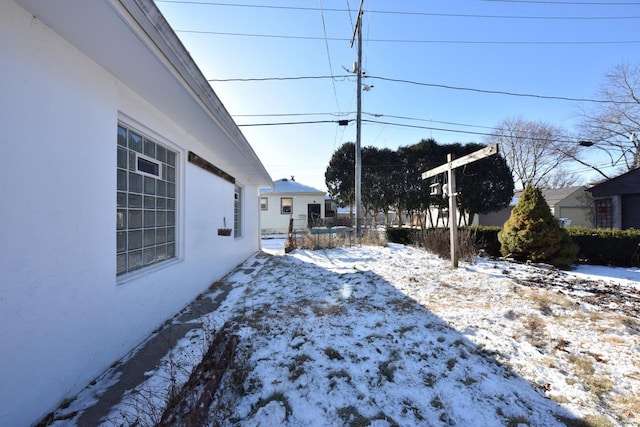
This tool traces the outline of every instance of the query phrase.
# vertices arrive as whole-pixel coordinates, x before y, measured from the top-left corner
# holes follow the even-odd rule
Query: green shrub
[[[505,223],[503,228],[498,234],[498,239],[501,245],[501,253],[505,256],[510,256],[517,260],[549,263],[557,267],[566,268],[577,259],[578,247],[572,241],[565,229],[560,226],[558,220],[552,215],[549,207],[541,193],[540,189],[528,185],[523,192],[517,204],[512,210],[510,217]]]
[[[496,226],[468,226],[462,228],[471,232],[471,234],[475,239],[475,247],[480,250],[483,250],[486,255],[493,257],[498,257],[501,255],[500,250],[500,243],[497,236],[502,229],[502,227]]]
[[[417,239],[417,230],[409,228],[396,227],[398,228],[387,228],[386,233],[387,241],[389,242],[403,244],[408,245],[412,245],[416,243]]]
[[[608,229],[592,229],[584,227],[568,227],[567,230],[572,239],[579,247],[578,257],[580,262],[599,265],[624,266],[640,266],[640,230],[630,229],[626,230]]]

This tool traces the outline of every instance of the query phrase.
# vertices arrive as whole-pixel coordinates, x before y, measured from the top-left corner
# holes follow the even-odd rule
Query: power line
[[[336,112],[332,113],[322,112],[317,113],[279,113],[257,114],[234,114],[233,117],[274,117],[297,116],[309,116],[330,115],[336,117],[342,117],[350,115],[356,112]]]
[[[604,103],[623,104],[637,104],[637,102],[631,101],[623,101],[601,100],[586,98],[578,98],[559,96],[543,95],[523,93],[519,93],[506,91],[490,90],[455,86],[439,84],[427,83],[401,79],[396,79],[374,76],[367,76],[367,78],[375,79],[394,82],[411,84],[415,85],[455,90],[468,91],[491,94],[495,94],[522,97],[529,97],[543,99],[568,101],[579,102]]]
[[[596,41],[528,41],[464,40],[418,40],[396,39],[367,39],[366,43],[398,43],[421,44],[446,44],[451,45],[455,44],[470,45],[566,45],[617,45],[621,44],[625,45],[640,44],[640,40]],[[174,30],[178,33],[203,34],[242,37],[271,38],[282,39],[331,41],[350,42],[350,38],[286,35],[220,32],[199,30]]]
[[[475,92],[489,94],[522,97],[528,97],[542,99],[578,102],[583,102],[609,104],[637,104],[637,102],[620,100],[608,100],[588,98],[580,98],[561,96],[535,94],[496,90],[483,89],[432,83],[420,82],[411,80],[390,78],[377,76],[367,75],[366,78],[392,82],[409,84],[427,87],[432,87],[444,89]],[[325,79],[348,78],[353,76],[347,75],[340,75],[336,76],[307,76],[285,77],[247,78],[213,79],[208,79],[209,82],[239,82],[262,81],[280,81],[293,80],[316,79]]]
[[[561,5],[568,5],[591,6],[636,6],[640,5],[640,2],[604,2],[574,1],[553,1],[531,0],[482,0],[480,1],[491,2],[514,3],[538,4]]]
[[[254,78],[239,78],[217,79],[209,79],[206,81],[213,82],[240,82],[263,81],[279,81],[294,80],[317,79],[343,79],[352,78],[355,76],[349,75],[322,75],[320,76],[305,76],[283,77],[276,77]]]
[[[322,8],[322,0],[319,0],[321,16],[322,22],[323,32],[325,39],[325,45],[328,61],[330,73],[333,75],[333,69],[331,61],[331,57],[327,37],[326,25],[325,23],[324,12]],[[335,84],[335,79],[332,79],[332,83],[334,95],[336,102],[337,107],[340,108],[337,92]]]
[[[464,130],[429,126],[423,126],[384,121],[366,119],[362,119],[363,123],[381,124],[387,126],[403,127],[407,128],[428,130],[478,136],[505,137],[516,139],[543,140],[546,142],[547,138],[539,138],[502,133],[498,133],[506,130],[497,128],[493,128],[494,132],[484,132]],[[327,120],[311,121],[289,122],[252,123],[250,124],[238,124],[238,127],[280,126],[297,125],[320,124],[331,123],[343,126],[356,121],[353,119],[345,120]],[[447,123],[452,125],[485,128],[490,129],[487,127],[448,122],[436,122],[439,123]],[[555,139],[554,142],[563,143],[577,143],[577,141],[572,139]]]
[[[367,13],[415,16],[468,18],[490,19],[545,20],[627,20],[640,19],[640,16],[568,16],[564,17],[560,16],[542,16],[520,15],[495,15],[473,14],[446,13],[406,11],[383,10],[368,10]],[[279,10],[315,11],[322,10],[329,12],[345,12],[350,13],[350,9],[328,8],[320,8],[297,6],[284,6],[268,5],[246,4],[234,4],[215,2],[193,1],[165,0],[156,0],[157,2],[198,5],[215,6],[270,9]],[[533,3],[568,4],[574,4],[571,2],[529,2]],[[620,3],[616,5],[635,5],[632,3]],[[592,5],[603,5],[603,3],[589,3]],[[517,1],[517,3],[528,3],[525,1]]]
[[[269,126],[293,125],[321,124],[324,123],[335,123],[339,124],[342,122],[350,122],[354,120],[319,120],[317,121],[312,121],[290,122],[281,122],[263,123],[241,124],[237,124],[238,127],[248,127]]]
[[[420,118],[376,113],[362,112],[363,115],[377,118],[384,117],[395,119],[434,123],[452,126],[485,129],[490,130],[490,133],[482,132],[474,132],[473,134],[492,136],[509,136],[510,129],[505,129],[492,126],[486,126],[464,123]],[[281,113],[253,114],[233,115],[233,117],[283,117],[306,116],[315,116],[328,115],[336,117],[343,117],[355,114],[355,112],[335,112],[331,113],[325,112],[316,112],[312,113]],[[354,121],[352,118],[348,120],[336,120],[301,122],[293,122],[296,124],[330,123],[343,123],[343,126]],[[283,122],[285,123],[251,124],[246,124],[243,126],[284,125],[292,123],[290,122]],[[557,141],[562,142],[574,142],[574,138],[569,135],[564,135]],[[370,120],[369,123],[380,123],[386,125],[391,123]],[[425,127],[418,127],[430,130],[442,130],[441,128]],[[462,132],[456,129],[447,129],[451,132]],[[395,126],[406,126],[401,123],[394,123]]]

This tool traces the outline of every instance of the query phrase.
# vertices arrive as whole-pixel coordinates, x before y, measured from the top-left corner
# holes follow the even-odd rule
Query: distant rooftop
[[[551,206],[563,200],[572,194],[580,190],[586,190],[587,187],[583,186],[574,186],[568,187],[555,189],[543,188],[541,190],[542,195],[547,203],[547,204]],[[517,203],[518,200],[522,193],[522,191],[516,191],[514,195],[514,200],[512,200],[512,204]]]
[[[263,193],[320,193],[324,195],[325,192],[303,184],[297,182],[293,179],[282,178],[278,180],[274,181],[274,189],[261,189],[260,192]]]

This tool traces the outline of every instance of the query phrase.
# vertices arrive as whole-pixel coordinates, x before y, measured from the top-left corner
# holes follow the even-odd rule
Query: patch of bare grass
[[[636,393],[631,395],[615,396],[614,401],[615,405],[621,408],[621,412],[626,416],[628,422],[635,422],[640,424],[640,396]]]
[[[250,416],[254,416],[258,411],[258,410],[267,406],[273,402],[275,402],[280,405],[283,406],[286,412],[286,417],[290,416],[292,411],[291,407],[287,398],[282,392],[274,392],[267,397],[263,399],[261,398],[252,409]]]
[[[541,348],[545,348],[547,344],[546,333],[546,325],[544,320],[538,317],[530,317],[524,324],[526,331],[526,335],[529,341],[533,346]]]
[[[379,383],[382,383],[382,378],[389,382],[393,382],[395,373],[398,368],[397,362],[400,358],[398,352],[394,351],[388,360],[379,363],[379,373],[381,378]]]
[[[346,314],[347,310],[345,306],[338,304],[326,304],[312,304],[311,308],[313,312],[316,317],[333,316],[343,315]]]
[[[389,301],[387,306],[397,312],[402,313],[411,313],[420,307],[413,301],[407,298],[397,298]]]

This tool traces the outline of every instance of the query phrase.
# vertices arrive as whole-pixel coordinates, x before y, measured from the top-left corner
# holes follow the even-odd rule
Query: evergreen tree
[[[514,190],[514,183],[511,171],[502,155],[498,154],[476,161],[456,170],[456,182],[458,189],[458,206],[472,222],[475,214],[485,214],[497,211],[508,206],[512,199]],[[484,148],[484,144],[469,143],[458,148],[454,153],[458,158]]]
[[[504,225],[502,230],[498,234],[498,238],[501,244],[501,252],[504,256],[508,255],[519,261],[529,260],[536,262],[546,262],[560,268],[567,268],[577,257],[578,247],[571,240],[570,236],[560,225],[557,219],[553,216],[547,203],[542,195],[541,190],[529,184],[523,192],[517,204],[513,209],[510,217]]]
[[[327,186],[329,194],[340,207],[352,206],[355,202],[355,143],[351,142],[346,142],[334,153],[326,170],[325,175],[325,182]]]

